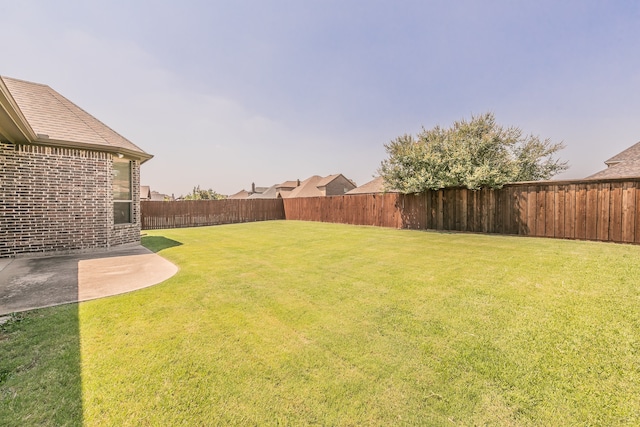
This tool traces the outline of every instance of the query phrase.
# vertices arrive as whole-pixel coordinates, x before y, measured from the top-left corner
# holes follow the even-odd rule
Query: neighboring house
[[[276,186],[276,190],[281,198],[287,198],[294,189],[301,185],[301,183],[299,179],[295,181],[286,181]]]
[[[151,200],[151,193],[150,186],[140,186],[140,201],[146,201]]]
[[[632,146],[605,161],[607,168],[588,177],[585,179],[596,179],[619,178],[640,177],[640,141]]]
[[[252,183],[252,192],[248,192],[244,190],[228,197],[230,199],[254,199],[277,198],[310,197],[319,197],[337,195],[342,195],[356,187],[355,183],[345,177],[341,174],[336,174],[325,177],[315,175],[301,182],[300,180],[288,181],[265,188],[255,187]]]
[[[300,181],[299,180],[295,181],[286,181],[283,183],[274,185],[268,188],[264,192],[251,194],[248,198],[251,199],[279,198],[287,198],[290,194],[293,189],[300,185]]]
[[[376,178],[360,186],[353,189],[346,193],[350,195],[353,194],[371,194],[380,193],[384,192],[384,182],[382,177],[376,177]]]
[[[353,189],[357,187],[354,181],[350,180],[341,174],[337,174],[324,177],[317,185],[318,190],[320,190],[323,196],[342,195]]]
[[[227,197],[227,199],[246,199],[253,195],[257,194],[261,194],[268,190],[271,187],[256,187],[254,182],[253,184],[252,182],[251,190],[247,191],[243,189],[236,193]]]
[[[252,194],[247,197],[249,199],[269,199],[278,198],[278,193],[276,189],[276,185],[275,185],[268,188],[261,192],[257,192]]]
[[[140,201],[158,201],[173,200],[173,198],[165,194],[160,193],[157,191],[151,191],[149,186],[140,186]]]
[[[342,195],[357,187],[354,182],[348,179],[343,174],[335,174],[323,178],[317,175],[315,175],[301,182],[299,186],[294,189],[289,193],[288,198],[307,197],[322,197],[327,196]]]
[[[173,197],[170,196],[156,191],[151,191],[151,196],[150,200],[153,201],[158,201],[173,200]]]
[[[252,194],[244,189],[232,195],[230,195],[226,198],[229,199],[246,199]]]
[[[140,165],[153,157],[46,85],[4,77],[0,77],[0,257],[31,253],[87,251],[140,242]]]

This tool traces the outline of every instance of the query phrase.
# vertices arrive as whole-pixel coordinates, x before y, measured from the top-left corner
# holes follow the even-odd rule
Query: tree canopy
[[[184,196],[184,200],[215,200],[224,199],[227,197],[220,194],[211,189],[205,190],[200,188],[199,184],[198,186],[194,187],[192,192]]]
[[[430,189],[434,190],[454,186],[463,186],[473,190],[483,187],[500,188],[505,184],[511,182],[545,180],[568,168],[568,164],[555,158],[555,154],[565,146],[561,143],[553,143],[548,139],[543,140],[533,135],[523,135],[522,130],[516,127],[505,128],[496,123],[493,113],[487,113],[472,117],[470,121],[463,120],[455,122],[449,129],[438,126],[428,130],[424,129],[414,137],[408,134],[399,137],[386,144],[385,148],[389,157],[382,162],[378,172],[383,177],[387,191],[392,189],[406,193],[417,193]]]

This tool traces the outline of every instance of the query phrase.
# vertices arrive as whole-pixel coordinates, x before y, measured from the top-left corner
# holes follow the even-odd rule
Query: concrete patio
[[[174,275],[179,270],[176,266],[165,259],[140,245],[136,245],[96,253],[42,257],[0,258],[0,315],[39,308],[100,298],[124,293],[161,283]]]

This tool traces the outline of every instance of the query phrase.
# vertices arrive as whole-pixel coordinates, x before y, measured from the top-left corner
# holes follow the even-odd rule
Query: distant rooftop
[[[347,192],[346,194],[373,194],[380,193],[384,192],[384,182],[383,178],[379,176],[368,182]]]
[[[626,178],[635,177],[640,177],[640,142],[635,144],[605,161],[607,168],[592,175],[587,177],[586,179]]]

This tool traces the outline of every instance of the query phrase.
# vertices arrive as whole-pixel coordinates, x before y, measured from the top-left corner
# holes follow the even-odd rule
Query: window
[[[126,224],[132,222],[132,201],[131,168],[131,161],[114,157],[113,160],[113,183],[112,187],[114,206],[114,224]]]

